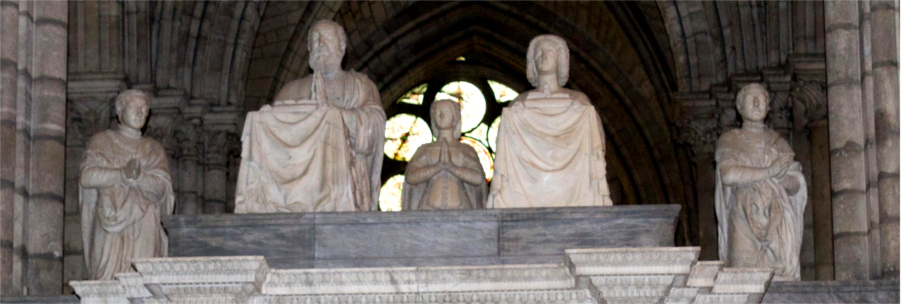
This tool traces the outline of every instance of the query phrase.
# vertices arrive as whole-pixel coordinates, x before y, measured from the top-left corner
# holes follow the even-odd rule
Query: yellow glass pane
[[[418,148],[422,145],[432,141],[432,135],[428,124],[422,119],[410,114],[399,114],[389,119],[386,123],[385,140],[384,151],[387,156],[393,159],[401,161],[407,161],[412,158]]]
[[[424,95],[427,90],[427,84],[423,84],[411,90],[396,101],[399,103],[404,103],[416,105],[422,105],[424,99]]]
[[[488,135],[488,130],[489,130],[488,126],[481,122],[476,128],[469,132],[462,135],[473,138],[479,141],[483,145],[487,145]]]
[[[462,137],[460,141],[474,148],[477,153],[485,174],[487,179],[485,180],[490,181],[493,176],[493,156],[487,148],[476,140],[472,138],[466,137]]]
[[[436,95],[435,100],[449,99],[458,102],[461,106],[461,119],[462,123],[461,128],[463,132],[467,132],[478,126],[485,114],[486,110],[486,102],[484,96],[480,90],[474,85],[468,82],[459,81],[452,82],[444,86]]]
[[[402,208],[401,202],[402,198],[402,191],[404,180],[404,175],[395,175],[387,180],[381,188],[379,198],[379,207],[381,211],[400,211]]]
[[[493,91],[495,98],[498,103],[503,103],[514,100],[518,95],[518,93],[507,86],[495,81],[488,80],[489,85]]]

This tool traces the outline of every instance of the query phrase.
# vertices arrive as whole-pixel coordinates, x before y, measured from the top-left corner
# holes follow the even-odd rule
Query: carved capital
[[[229,154],[238,148],[238,144],[239,142],[235,134],[226,131],[212,130],[203,133],[204,157],[205,164],[216,166],[225,166],[229,158]]]
[[[170,157],[175,155],[178,151],[178,143],[174,137],[174,133],[176,122],[181,120],[172,115],[153,115],[148,118],[145,136],[151,137],[162,145]]]
[[[107,97],[102,97],[95,99],[70,100],[67,104],[67,122],[68,126],[67,139],[70,144],[86,144],[91,137],[101,131],[108,129],[110,125],[111,99]]]
[[[199,154],[201,145],[199,131],[198,127],[194,123],[189,122],[178,125],[174,133],[174,137],[178,144],[181,157],[186,158],[196,158]]]
[[[825,122],[828,116],[825,91],[824,85],[820,82],[814,81],[798,81],[793,86],[789,94],[790,102],[793,108],[792,112],[794,119],[794,125],[795,129],[802,129],[810,125],[821,124]]]

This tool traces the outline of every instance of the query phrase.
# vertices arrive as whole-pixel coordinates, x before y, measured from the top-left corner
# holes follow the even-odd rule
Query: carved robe
[[[402,203],[402,210],[483,209],[487,194],[487,181],[477,153],[473,148],[455,140],[449,146],[450,161],[457,167],[461,167],[472,172],[478,172],[478,183],[473,184],[457,177],[450,172],[444,171],[440,172],[423,182],[415,184],[410,182],[417,174],[421,174],[420,170],[425,170],[429,167],[438,165],[442,147],[440,142],[436,141],[419,147],[407,166],[405,174],[406,178],[403,186]],[[457,109],[453,119],[454,123],[452,138],[459,139],[461,135],[461,123],[459,110]],[[432,128],[433,134],[440,134],[435,120],[435,116],[433,112],[432,121]]]
[[[715,207],[718,220],[719,246],[719,257],[725,262],[727,267],[773,267],[775,272],[775,280],[798,280],[800,276],[799,258],[803,231],[803,214],[807,199],[806,184],[799,164],[795,162],[789,168],[782,179],[771,178],[755,181],[748,180],[739,184],[729,185],[723,182],[724,170],[740,170],[731,173],[741,174],[741,170],[748,168],[766,168],[775,160],[784,155],[793,154],[790,145],[773,130],[765,130],[763,136],[764,140],[759,142],[749,139],[744,130],[733,130],[723,134],[718,141],[715,156],[717,163],[717,175]],[[792,188],[796,191],[791,193],[786,188]],[[792,182],[796,187],[788,186]]]
[[[580,206],[599,206],[612,204],[606,179],[606,163],[604,157],[604,140],[601,122],[593,106],[581,103],[567,94],[557,94],[550,96],[542,96],[529,92],[526,98],[527,103],[519,105],[514,104],[504,109],[497,138],[498,148],[495,161],[495,172],[486,208],[518,208]]]
[[[242,158],[236,191],[236,213],[299,212],[366,211],[377,208],[384,141],[385,116],[375,84],[363,74],[349,71],[343,85],[343,96],[330,97],[325,101],[314,101],[311,97],[312,76],[298,80],[303,92],[292,92],[294,96],[303,96],[303,100],[290,101],[295,105],[280,105],[249,113],[242,136]],[[327,102],[332,108],[317,106],[321,102]]]
[[[166,256],[168,240],[160,223],[161,216],[173,214],[174,196],[168,171],[168,159],[161,145],[152,139],[138,135],[134,138],[117,131],[107,130],[92,137],[84,155],[79,186],[79,201],[81,209],[85,260],[89,278],[95,280],[113,280],[116,273],[131,271],[132,259]],[[120,170],[133,158],[138,160],[142,172],[136,180],[128,180]]]

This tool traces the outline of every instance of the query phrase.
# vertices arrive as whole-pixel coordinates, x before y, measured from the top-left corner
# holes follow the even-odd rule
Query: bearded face
[[[343,55],[340,45],[340,42],[337,34],[333,28],[325,26],[320,26],[312,32],[310,38],[310,53],[309,62],[312,69],[319,72],[333,71],[340,69],[340,65]]]

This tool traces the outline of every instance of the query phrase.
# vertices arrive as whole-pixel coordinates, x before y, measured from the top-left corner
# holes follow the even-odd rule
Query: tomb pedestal
[[[543,263],[559,263],[565,249],[629,247],[673,247],[676,221],[680,207],[675,205],[636,205],[631,206],[575,207],[520,209],[491,209],[448,211],[371,212],[245,214],[181,215],[164,218],[164,226],[169,234],[169,257],[264,255],[272,268],[323,268],[492,265]]]

